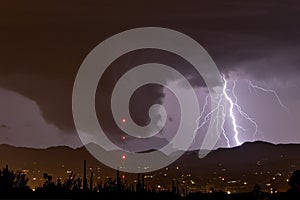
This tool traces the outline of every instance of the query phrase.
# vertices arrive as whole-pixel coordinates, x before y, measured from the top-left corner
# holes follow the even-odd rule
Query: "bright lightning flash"
[[[217,112],[218,114],[216,119],[212,119],[212,122],[216,124],[216,129],[219,134],[217,135],[222,135],[226,140],[227,146],[231,148],[230,135],[226,132],[225,125],[225,120],[227,115],[232,125],[233,135],[232,140],[233,138],[235,145],[233,146],[238,146],[242,144],[240,140],[240,131],[246,132],[246,129],[238,123],[240,120],[244,119],[250,123],[254,127],[253,134],[254,139],[258,131],[258,126],[254,119],[247,114],[247,113],[243,111],[241,106],[238,103],[238,99],[236,93],[235,94],[236,81],[233,82],[233,86],[230,88],[228,88],[228,82],[223,74],[222,78],[224,82],[224,86],[220,97],[216,107],[212,109],[209,113],[204,116],[205,111],[208,106],[208,99],[209,95],[206,96],[204,105],[197,121],[199,125],[197,130],[202,129],[204,125],[208,123],[213,113]],[[288,109],[283,104],[278,95],[274,90],[266,89],[262,87],[255,85],[249,81],[249,88],[260,90],[269,93],[273,94],[279,103],[282,108]],[[220,103],[225,99],[225,105]],[[230,104],[227,109],[226,103]],[[236,119],[240,116],[239,120]],[[199,123],[201,119],[202,123]]]
[[[232,99],[231,99],[227,93],[228,92],[227,85],[227,81],[224,77],[223,75],[224,84],[223,92],[223,96],[224,94],[226,100],[228,101],[230,105],[229,110],[229,115],[231,119],[234,133],[234,138],[237,145],[241,145],[241,143],[238,137],[239,131],[238,133],[238,128],[240,128],[239,124],[238,126],[237,124],[233,109],[235,109],[233,108],[239,104],[234,103]]]
[[[267,89],[264,88],[253,84],[251,81],[247,81],[249,82],[249,89],[251,92],[250,88],[261,90],[261,91],[273,94],[274,96],[277,100],[281,107],[287,110],[290,110],[284,105],[283,104],[275,90]]]

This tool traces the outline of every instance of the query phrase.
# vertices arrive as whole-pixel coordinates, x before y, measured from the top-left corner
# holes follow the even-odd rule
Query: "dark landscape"
[[[278,194],[287,192],[291,187],[289,184],[293,172],[299,168],[300,164],[299,156],[296,152],[300,152],[300,145],[296,144],[282,144],[276,145],[264,142],[257,141],[252,143],[248,142],[239,147],[228,149],[221,148],[211,152],[203,159],[198,159],[198,151],[185,152],[181,158],[166,168],[151,173],[141,174],[134,174],[119,172],[105,166],[92,157],[84,147],[75,149],[67,147],[53,147],[45,149],[36,149],[8,146],[10,145],[0,145],[1,166],[9,165],[9,169],[25,175],[28,179],[28,186],[33,190],[35,190],[34,195],[45,190],[51,190],[51,192],[67,192],[62,189],[47,188],[45,185],[52,183],[57,186],[58,183],[65,183],[71,180],[73,185],[77,180],[81,180],[81,185],[76,185],[77,189],[72,186],[68,186],[69,190],[74,190],[83,196],[88,192],[83,189],[83,161],[86,160],[86,168],[87,174],[89,195],[97,195],[98,192],[110,195],[109,190],[127,193],[125,195],[133,195],[131,191],[147,192],[154,197],[174,194],[174,198],[194,198],[199,194],[209,194],[213,192],[231,199],[238,194],[253,192],[254,188],[259,186],[259,192],[270,195],[273,194],[274,198]],[[114,184],[122,184],[119,189]],[[51,177],[50,182],[47,176]],[[120,183],[116,183],[119,178]],[[53,198],[59,198],[54,195]],[[143,185],[141,182],[143,178]]]
[[[300,36],[300,0],[294,0],[149,0],[0,0],[0,199],[57,199],[64,200],[79,199],[200,200],[300,200]]]

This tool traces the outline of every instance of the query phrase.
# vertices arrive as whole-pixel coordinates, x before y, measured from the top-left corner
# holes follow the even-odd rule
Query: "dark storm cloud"
[[[38,0],[22,2],[8,1],[2,1],[0,11],[0,48],[0,86],[17,92],[37,102],[45,119],[62,129],[74,129],[71,108],[71,98],[73,82],[77,71],[86,55],[100,42],[112,35],[128,29],[145,26],[158,26],[170,28],[180,31],[192,37],[205,47],[223,73],[238,71],[259,80],[274,77],[284,80],[299,75],[300,29],[297,21],[300,17],[300,1],[245,1],[221,1],[217,0],[209,1],[191,1],[187,2],[174,0],[144,2],[140,1],[63,1]],[[193,72],[187,70],[187,75],[193,78]],[[143,101],[154,101],[148,98]],[[198,86],[198,81],[194,81]]]

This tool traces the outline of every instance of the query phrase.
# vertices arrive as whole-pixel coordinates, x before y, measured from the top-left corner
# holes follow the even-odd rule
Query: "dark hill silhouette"
[[[209,181],[218,180],[218,176],[226,177],[225,181],[235,180],[236,181],[247,181],[251,187],[256,183],[261,183],[266,184],[266,181],[276,177],[276,181],[273,181],[278,190],[284,191],[289,188],[288,184],[284,182],[300,165],[300,160],[299,156],[300,148],[300,144],[282,144],[276,145],[260,141],[256,142],[249,142],[245,143],[241,146],[232,148],[221,148],[210,152],[207,156],[202,159],[198,159],[198,151],[193,151],[185,152],[182,157],[168,167],[168,171],[163,173],[159,171],[150,173],[159,176],[159,174],[168,173],[168,176],[164,179],[159,179],[169,184],[173,178],[179,177],[183,174],[192,174],[192,178],[198,184],[194,187],[204,185]],[[66,170],[72,170],[77,176],[81,176],[82,170],[82,161],[87,159],[88,167],[94,169],[100,168],[98,176],[102,178],[108,176],[115,176],[115,171],[105,166],[91,156],[84,147],[73,149],[65,146],[42,149],[36,149],[20,147],[15,147],[7,145],[0,145],[0,166],[7,164],[14,170],[20,170],[29,169],[28,176],[30,179],[29,183],[31,186],[37,182],[32,181],[32,177],[40,178],[46,172],[53,175],[53,177],[66,177]],[[134,179],[135,175],[125,174],[129,181]]]

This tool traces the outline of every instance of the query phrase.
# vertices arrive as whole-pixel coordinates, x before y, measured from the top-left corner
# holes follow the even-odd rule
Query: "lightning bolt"
[[[288,111],[290,110],[283,104],[276,91],[274,90],[264,88],[254,84],[250,81],[248,81],[249,85],[249,88],[253,88],[255,90],[257,89],[258,90],[269,93],[273,94],[273,95],[277,100],[280,106]]]
[[[234,102],[233,101],[229,96],[227,92],[228,91],[227,86],[227,81],[223,75],[224,84],[223,91],[223,93],[226,99],[229,103],[230,104],[229,111],[229,115],[231,119],[234,133],[234,138],[237,145],[241,145],[241,143],[238,137],[239,134],[238,129],[242,126],[237,125],[237,124],[233,109],[235,109],[233,108],[239,104],[237,104]]]
[[[227,146],[227,147],[231,147],[230,144],[230,142],[227,136],[224,128],[225,120],[226,115],[225,108],[221,103],[224,97],[222,93],[221,95],[218,102],[217,101],[217,106],[204,116],[205,111],[208,106],[208,101],[209,95],[206,96],[204,105],[200,114],[200,115],[197,120],[197,124],[199,124],[200,124],[197,128],[194,133],[195,134],[197,134],[197,131],[201,128],[206,124],[208,123],[211,117],[211,116],[214,112],[218,112],[218,115],[216,116],[220,116],[219,114],[221,113],[222,118],[218,117],[215,119],[213,119],[213,123],[216,123],[216,131],[221,133],[226,140]],[[203,121],[200,123],[200,122],[203,117]]]
[[[258,131],[258,126],[254,119],[250,117],[247,113],[243,111],[241,107],[238,103],[238,99],[236,93],[235,94],[236,81],[234,81],[233,84],[232,93],[235,100],[235,105],[237,109],[239,114],[245,119],[246,119],[255,127],[254,130],[253,134],[253,138],[255,138]],[[240,126],[240,128],[244,131],[246,131],[246,129],[242,129],[244,128]]]
[[[231,123],[233,132],[233,138],[235,145],[241,145],[242,143],[240,140],[240,131],[244,132],[247,130],[243,126],[239,124],[240,120],[244,119],[254,126],[253,135],[254,140],[258,131],[258,126],[254,119],[247,114],[238,103],[238,98],[235,92],[236,85],[236,81],[233,81],[233,86],[229,89],[228,82],[223,74],[222,76],[224,82],[221,95],[218,102],[217,101],[217,106],[210,111],[205,115],[206,108],[208,107],[208,99],[209,95],[206,96],[203,108],[202,109],[200,115],[197,120],[198,126],[195,133],[211,120],[210,118],[214,112],[217,112],[217,119],[212,119],[212,123],[216,124],[216,130],[219,134],[218,135],[223,136],[226,141],[227,147],[231,147],[230,143],[230,136],[227,132],[224,125],[225,125],[226,117],[228,117]],[[286,106],[284,106],[277,93],[273,90],[264,88],[254,84],[250,81],[247,82],[249,83],[248,87],[253,89],[273,94],[277,100],[280,106],[288,110]],[[220,104],[224,100],[230,106],[226,106],[227,104]],[[239,117],[239,120],[236,119]]]

